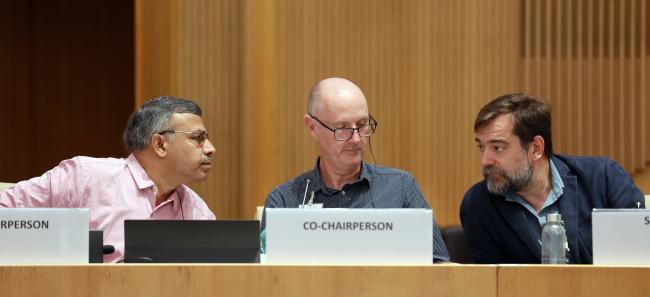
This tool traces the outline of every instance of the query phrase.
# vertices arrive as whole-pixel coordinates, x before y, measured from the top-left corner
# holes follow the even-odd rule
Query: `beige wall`
[[[571,1],[548,10],[535,6],[537,1],[505,0],[496,5],[492,1],[469,0],[428,1],[370,0],[274,0],[162,1],[136,0],[136,97],[139,103],[156,95],[167,94],[197,99],[204,109],[206,125],[217,149],[216,164],[207,182],[194,186],[220,218],[249,218],[274,186],[314,166],[317,148],[302,125],[306,94],[313,83],[327,76],[342,76],[355,81],[365,92],[371,112],[379,123],[378,132],[372,139],[373,152],[378,164],[406,169],[414,175],[435,212],[440,225],[458,224],[458,206],[466,189],[481,178],[477,151],[473,138],[472,123],[477,110],[490,99],[507,92],[527,92],[551,99],[554,108],[556,152],[595,153],[615,157],[632,172],[645,165],[647,149],[631,139],[642,139],[645,128],[633,124],[642,119],[646,95],[642,82],[645,77],[645,51],[639,51],[638,58],[613,62],[621,74],[611,86],[618,93],[599,93],[603,101],[589,101],[605,80],[594,79],[609,73],[610,68],[596,68],[598,57],[572,59],[559,56],[541,56],[530,50],[544,44],[548,48],[562,48],[551,38],[542,38],[547,31],[531,26],[549,12],[562,19],[576,11],[590,11],[572,7],[589,1]],[[594,146],[610,140],[595,132],[620,126],[624,148],[593,150]],[[633,24],[638,27],[639,36],[645,36],[640,27],[644,20]],[[638,112],[632,120],[625,116],[627,111]],[[618,106],[616,116],[610,116],[611,106]],[[566,21],[565,26],[572,28],[578,22]],[[639,37],[638,48],[645,44],[645,37]],[[645,8],[643,1],[629,0],[637,4]],[[557,40],[572,40],[570,34]],[[586,51],[578,47],[575,54]],[[558,4],[563,1],[541,1]]]

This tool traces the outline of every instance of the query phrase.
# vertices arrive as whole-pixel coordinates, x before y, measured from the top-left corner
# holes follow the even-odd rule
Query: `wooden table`
[[[640,267],[625,267],[578,265],[452,265],[396,266],[336,266],[256,265],[200,264],[196,265],[162,264],[93,264],[69,266],[61,265],[0,266],[0,296],[88,296],[92,297],[111,296],[334,296],[468,296],[494,297],[523,296],[527,297],[546,296],[556,297],[603,296],[621,297],[650,295],[650,266]]]
[[[398,266],[303,266],[203,264],[193,265],[137,264],[92,264],[72,266],[0,266],[0,296],[87,296],[91,297],[110,296],[312,296],[477,296],[493,297],[497,295],[496,265],[452,265]]]
[[[523,296],[529,297],[546,296],[569,296],[574,297],[585,296],[606,296],[610,297],[645,296],[650,296],[650,266],[640,267],[574,265],[498,265],[498,297]]]

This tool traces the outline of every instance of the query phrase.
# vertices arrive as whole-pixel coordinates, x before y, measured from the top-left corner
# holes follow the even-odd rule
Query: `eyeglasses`
[[[208,138],[208,132],[206,131],[181,131],[167,130],[166,130],[156,133],[161,135],[169,133],[179,133],[187,135],[192,140],[196,142],[199,146],[203,146]]]
[[[355,131],[357,131],[360,137],[367,137],[373,135],[375,132],[378,124],[373,117],[369,114],[369,123],[356,128],[337,128],[335,129],[328,126],[314,116],[310,114],[309,116],[317,121],[321,125],[334,133],[334,138],[338,141],[345,141],[351,139],[353,136]]]

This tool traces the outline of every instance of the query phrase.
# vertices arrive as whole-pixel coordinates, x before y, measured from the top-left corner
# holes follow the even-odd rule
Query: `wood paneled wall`
[[[427,1],[323,0],[313,1],[291,0],[136,1],[136,97],[141,101],[163,93],[196,99],[204,108],[206,124],[217,149],[217,165],[206,183],[196,187],[220,218],[252,217],[255,205],[261,205],[272,188],[314,166],[318,150],[302,124],[307,93],[315,82],[328,76],[341,76],[355,81],[365,92],[371,112],[379,122],[378,132],[372,139],[372,150],[378,164],[402,168],[413,173],[434,210],[441,226],[458,223],[458,207],[464,191],[480,178],[478,155],[473,139],[472,122],[479,108],[490,99],[506,92],[521,91],[521,54],[519,38],[522,34],[520,1],[510,0],[496,6],[481,0]]]
[[[378,164],[406,169],[415,176],[434,211],[440,225],[457,224],[459,204],[466,189],[481,179],[479,161],[472,128],[474,118],[480,107],[493,98],[508,92],[526,92],[551,100],[554,109],[557,152],[608,154],[627,165],[633,160],[641,166],[641,154],[638,149],[634,158],[617,153],[620,149],[605,150],[611,138],[592,136],[598,131],[609,129],[614,145],[644,130],[637,124],[632,133],[616,125],[625,123],[626,127],[640,120],[644,106],[645,52],[638,51],[640,61],[625,60],[634,70],[623,68],[623,61],[606,67],[620,67],[615,94],[627,94],[625,103],[607,99],[595,90],[608,80],[595,80],[598,62],[572,40],[565,50],[555,43],[573,39],[593,26],[580,11],[590,11],[585,3],[602,1],[558,1],[505,0],[496,5],[492,2],[476,0],[414,1],[384,0],[220,0],[216,1],[136,0],[136,97],[139,102],[163,94],[193,98],[203,106],[206,124],[217,149],[216,165],[207,182],[196,187],[220,218],[250,218],[273,187],[313,167],[318,151],[302,123],[307,93],[315,82],[325,77],[340,76],[356,82],[366,94],[371,112],[379,122],[378,132],[372,139],[372,151]],[[542,15],[556,10],[557,5],[563,20],[543,21]],[[636,106],[634,119],[625,117],[620,106]],[[635,13],[637,24],[646,24],[645,18]],[[646,36],[640,25],[632,36]],[[575,23],[582,26],[569,30],[561,26]],[[629,0],[644,10],[647,4]],[[593,103],[584,98],[604,98]],[[610,74],[610,68],[605,68],[601,75]],[[368,148],[366,160],[373,161]],[[603,147],[602,152],[592,147]]]
[[[646,169],[641,171],[637,171],[633,176],[634,181],[635,183],[641,190],[643,192],[647,195],[650,195],[650,169],[649,171],[647,167]]]
[[[78,155],[101,157],[121,157],[125,155],[121,140],[121,135],[133,105],[134,81],[133,0],[105,1],[66,0],[38,1],[7,0],[0,2],[0,88],[0,124],[3,129],[0,144],[0,181],[15,182],[42,174],[56,165],[62,160]]]
[[[650,53],[649,30],[650,4],[643,0],[526,0],[524,5],[525,17],[524,53],[525,89],[532,94],[549,99],[553,107],[555,151],[573,154],[602,155],[615,159],[630,172],[639,174],[650,162],[650,123],[648,97],[648,57]]]
[[[3,108],[0,114],[0,125],[4,128],[0,150],[0,181],[9,182],[15,182],[27,177],[28,167],[27,149],[28,141],[28,131],[27,120],[29,85],[29,50],[30,46],[29,39],[29,6],[24,0],[0,1],[0,18],[3,22],[0,28],[0,39],[2,43],[0,47],[0,88],[4,92],[0,99]]]
[[[245,188],[252,202],[259,203],[274,186],[313,167],[317,154],[317,147],[302,124],[307,93],[316,80],[331,76],[341,76],[355,81],[365,92],[371,112],[379,123],[377,134],[371,138],[372,150],[378,164],[406,169],[414,175],[442,225],[458,223],[458,207],[464,191],[473,183],[479,180],[479,167],[472,129],[473,118],[481,105],[498,94],[516,89],[519,84],[517,38],[521,33],[518,25],[519,1],[509,1],[506,9],[478,1],[299,1],[275,1],[268,9],[250,8],[247,24],[251,24],[248,38],[249,60],[245,87],[251,94],[244,99],[252,106],[244,114],[251,126],[243,145],[261,142],[246,149],[250,149]],[[368,148],[365,160],[373,161]],[[267,148],[263,153],[257,146]]]
[[[243,169],[242,165],[243,147],[242,141],[245,123],[242,111],[244,107],[242,74],[243,40],[242,5],[240,1],[204,0],[190,1],[156,0],[154,1],[135,1],[136,23],[135,29],[136,39],[136,105],[140,105],[143,101],[162,95],[171,95],[195,100],[201,105],[204,115],[203,120],[216,150],[213,161],[215,165],[207,181],[190,186],[199,193],[220,218],[251,217],[254,210],[249,210],[245,216],[241,215],[243,198],[242,187]]]

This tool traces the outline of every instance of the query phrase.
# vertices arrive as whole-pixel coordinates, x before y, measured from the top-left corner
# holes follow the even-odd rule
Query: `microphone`
[[[311,179],[307,178],[308,179],[305,179],[306,184],[304,193],[303,197],[302,206],[301,204],[300,208],[304,208],[305,204],[306,197]]]
[[[647,208],[648,206],[644,204],[645,196],[641,195],[640,197],[636,197],[636,199],[634,199],[634,208],[639,209]]]
[[[308,206],[314,205],[313,204],[314,195],[315,195],[314,191],[311,191],[311,193],[310,198],[308,202]]]
[[[114,246],[112,245],[103,245],[103,254],[112,254],[115,250]]]

